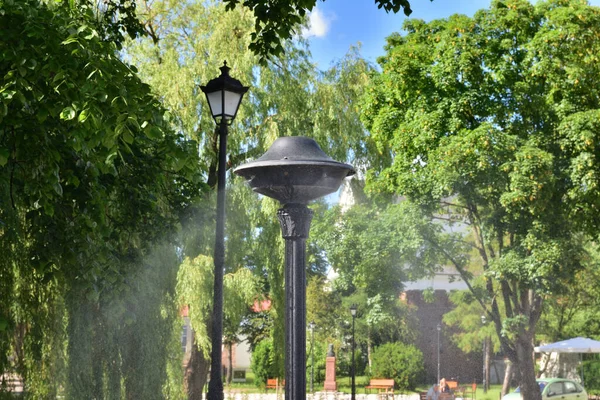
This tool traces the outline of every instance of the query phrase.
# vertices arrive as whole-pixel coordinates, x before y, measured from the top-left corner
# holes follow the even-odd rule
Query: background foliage
[[[373,354],[373,365],[371,375],[375,378],[394,378],[395,388],[401,391],[412,390],[420,383],[420,379],[423,374],[423,355],[419,349],[412,345],[407,345],[399,341],[394,343],[387,343],[377,347]]]

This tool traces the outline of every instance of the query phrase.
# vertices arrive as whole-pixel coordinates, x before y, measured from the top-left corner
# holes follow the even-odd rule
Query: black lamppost
[[[483,392],[487,394],[487,386],[486,371],[487,373],[486,367],[487,345],[487,337],[484,332],[483,345],[483,375],[482,373],[483,379],[482,378],[483,384]],[[481,319],[482,325],[486,326],[485,325],[487,321],[486,322],[486,317],[485,315],[481,315]]]
[[[219,127],[218,173],[217,192],[217,206],[214,257],[214,281],[211,361],[210,380],[208,388],[208,400],[220,400],[224,399],[221,365],[222,356],[223,278],[225,263],[224,228],[225,218],[226,154],[228,127],[235,117],[244,94],[248,89],[237,80],[229,76],[229,68],[224,61],[224,65],[220,67],[221,75],[211,81],[205,86],[200,86],[207,98],[212,116]]]
[[[336,191],[344,179],[355,172],[352,166],[334,161],[323,152],[314,140],[304,137],[281,137],[276,140],[265,154],[257,160],[238,167],[234,172],[245,178],[254,191],[277,200],[283,205],[277,214],[285,241],[285,289],[286,295],[285,318],[285,358],[286,400],[306,400],[306,281],[305,265],[306,241],[309,234],[312,212],[307,206],[308,202]]]
[[[352,317],[352,355],[351,378],[351,400],[356,400],[355,375],[355,321],[357,310],[357,305],[352,303],[350,310]]]
[[[439,384],[440,380],[440,339],[441,325],[439,322],[437,325],[437,381]]]
[[[314,372],[314,334],[315,322],[311,321],[308,325],[311,332],[311,369],[310,388],[310,392],[313,393]]]

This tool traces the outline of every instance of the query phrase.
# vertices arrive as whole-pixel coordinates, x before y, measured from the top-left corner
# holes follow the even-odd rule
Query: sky
[[[343,57],[352,45],[361,44],[361,56],[375,64],[377,57],[384,55],[385,39],[394,32],[401,32],[402,24],[406,18],[401,10],[398,14],[387,13],[382,9],[378,9],[373,0],[318,0],[315,8],[310,16],[311,26],[309,31],[304,31],[304,36],[308,38],[312,55],[319,69],[324,70]],[[489,7],[492,0],[410,0],[412,11],[411,18],[423,19],[427,22],[436,19],[445,18],[457,13],[473,16],[477,10]],[[600,0],[591,0],[590,4],[600,6]]]

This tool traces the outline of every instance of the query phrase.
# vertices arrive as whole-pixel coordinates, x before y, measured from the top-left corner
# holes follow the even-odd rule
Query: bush
[[[583,362],[584,375],[584,385],[588,393],[593,394],[600,394],[600,360],[596,359],[588,360]]]
[[[418,379],[422,375],[424,368],[423,355],[421,351],[414,346],[397,342],[382,345],[376,348],[372,355],[372,376],[378,378],[389,378],[394,379],[396,387],[401,390],[413,390],[418,383]]]
[[[273,359],[274,354],[273,349],[273,343],[272,339],[265,339],[258,343],[252,353],[251,362],[254,375],[254,382],[257,387],[264,388],[266,384],[267,379],[275,377],[276,375],[275,367]]]

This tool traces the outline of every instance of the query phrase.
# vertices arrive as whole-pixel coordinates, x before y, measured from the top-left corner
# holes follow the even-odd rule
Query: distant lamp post
[[[307,206],[308,202],[336,191],[346,177],[355,173],[353,167],[333,160],[325,154],[314,140],[304,137],[279,137],[272,145],[265,154],[258,159],[238,167],[234,172],[245,178],[254,191],[277,200],[283,205],[277,214],[285,241],[285,272],[284,276],[286,297],[285,312],[285,377],[286,381],[285,400],[306,400],[306,270],[306,240],[309,234],[312,212]]]
[[[441,325],[439,322],[437,325],[437,381],[439,384],[440,380],[440,339]]]
[[[316,326],[314,321],[311,321],[308,325],[311,332],[311,365],[310,386],[310,392],[313,393],[314,373],[314,330],[315,326]]]
[[[355,320],[357,312],[357,305],[352,303],[350,310],[352,317],[352,354],[351,377],[351,400],[356,400],[355,375]]]
[[[208,400],[220,400],[224,398],[221,366],[222,356],[223,308],[223,276],[225,264],[224,228],[225,218],[226,150],[227,145],[228,125],[231,124],[236,115],[243,96],[248,89],[237,80],[229,76],[229,68],[224,61],[220,76],[208,82],[207,86],[201,86],[201,90],[205,93],[212,116],[219,127],[218,173],[217,190],[217,206],[214,255],[214,276],[212,342],[210,380],[208,388]]]
[[[487,370],[486,367],[487,345],[487,337],[484,332],[483,345],[483,371],[482,376],[483,376],[482,380],[483,384],[483,393],[487,393],[487,378],[486,374]],[[485,315],[481,315],[481,319],[482,325],[486,325],[487,320]]]

